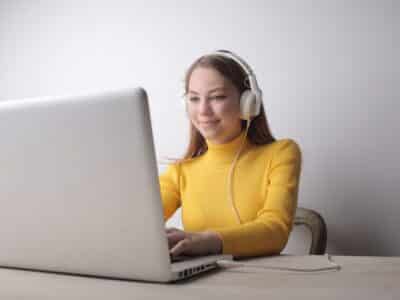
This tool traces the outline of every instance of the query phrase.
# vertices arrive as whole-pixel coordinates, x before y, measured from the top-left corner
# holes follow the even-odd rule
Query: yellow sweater
[[[235,168],[232,180],[233,199],[242,223],[240,225],[228,196],[228,175],[231,163],[237,152],[244,137],[244,132],[236,138],[227,144],[214,144],[207,141],[208,151],[202,155],[191,160],[169,165],[166,171],[159,177],[165,220],[169,219],[178,208],[182,206],[182,222],[185,230],[195,232],[210,230],[218,233],[222,239],[223,253],[238,256],[269,255],[280,253],[285,246],[292,228],[293,220],[296,208],[301,164],[301,153],[299,147],[293,140],[287,139],[280,140],[267,145],[258,146],[252,144],[246,139],[245,144]]]

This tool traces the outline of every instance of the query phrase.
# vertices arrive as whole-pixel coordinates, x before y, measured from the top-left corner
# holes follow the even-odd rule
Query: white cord
[[[240,262],[228,260],[219,260],[217,264],[223,267],[246,267],[258,269],[278,270],[287,271],[307,273],[326,271],[338,271],[342,268],[338,264],[334,262],[329,254],[325,254],[324,256],[327,257],[330,266],[317,268],[302,268],[284,267],[268,266],[260,264],[244,262]]]
[[[233,196],[232,178],[233,176],[234,168],[236,164],[245,143],[250,125],[250,121],[251,120],[247,119],[245,135],[242,141],[242,143],[233,161],[230,169],[228,175],[228,198],[235,213],[238,223],[241,224],[242,222],[238,211],[235,204]]]

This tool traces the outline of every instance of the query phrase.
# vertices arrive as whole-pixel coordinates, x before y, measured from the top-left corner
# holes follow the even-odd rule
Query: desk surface
[[[332,259],[343,267],[338,271],[311,273],[301,273],[273,270],[251,270],[246,267],[239,267],[217,270],[187,281],[173,284],[160,284],[97,278],[0,268],[0,299],[20,298],[25,299],[75,299],[79,298],[100,299],[139,299],[144,298],[175,299],[228,299],[280,299],[339,299],[400,299],[400,257],[373,257],[333,256]]]

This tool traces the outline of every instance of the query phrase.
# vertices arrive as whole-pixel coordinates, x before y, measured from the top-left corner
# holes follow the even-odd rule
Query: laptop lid
[[[39,98],[0,102],[0,266],[5,266],[112,277],[162,281],[168,281],[171,271],[160,201],[159,185],[147,96],[142,87],[80,96]]]

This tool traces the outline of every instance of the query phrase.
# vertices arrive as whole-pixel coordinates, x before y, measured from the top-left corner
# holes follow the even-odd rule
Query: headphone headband
[[[249,81],[250,87],[250,89],[254,92],[261,95],[261,91],[259,87],[254,73],[250,66],[240,57],[234,53],[230,51],[226,50],[217,50],[210,54],[211,55],[217,55],[229,58],[235,61],[243,70],[246,74]]]

